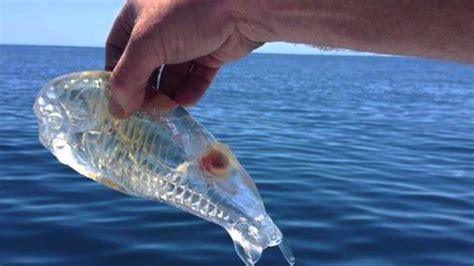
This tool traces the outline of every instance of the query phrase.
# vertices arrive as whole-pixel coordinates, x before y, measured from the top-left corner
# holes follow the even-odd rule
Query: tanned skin
[[[109,107],[113,115],[124,119],[140,108],[153,108],[170,109],[178,105],[187,106],[195,104],[204,94],[220,68],[225,64],[245,56],[266,42],[281,41],[319,46],[389,54],[442,59],[474,64],[474,1],[469,0],[307,0],[136,0],[127,2],[116,19],[106,43],[106,69],[114,72],[111,77],[112,97]],[[156,83],[157,69],[166,63],[158,91],[152,89]]]

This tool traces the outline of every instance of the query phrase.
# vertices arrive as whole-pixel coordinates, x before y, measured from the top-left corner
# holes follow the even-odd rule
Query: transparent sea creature
[[[278,245],[289,264],[293,266],[295,259],[281,232],[266,212],[258,191],[253,181],[227,146],[219,142],[183,108],[178,108],[173,111],[163,112],[140,112],[125,120],[114,119],[109,113],[107,106],[109,95],[109,72],[94,71],[69,74],[50,81],[39,92],[34,105],[34,111],[38,119],[40,140],[42,144],[54,154],[61,163],[68,165],[81,174],[114,189],[130,195],[161,201],[219,225],[227,230],[234,242],[235,248],[240,258],[248,265],[255,265],[265,248]]]

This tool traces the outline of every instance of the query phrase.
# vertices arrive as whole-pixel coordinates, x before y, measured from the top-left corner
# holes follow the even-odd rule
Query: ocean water
[[[218,137],[229,144],[257,184],[269,213],[290,242],[299,265],[474,265],[474,66],[426,60],[390,57],[299,56],[279,55],[252,55],[223,68],[205,99],[190,111]],[[32,111],[33,100],[40,87],[51,78],[70,72],[103,68],[104,49],[93,48],[0,46],[0,264],[49,265],[242,265],[226,232],[218,226],[163,204],[123,195],[81,176],[57,161],[38,141],[36,120]],[[259,265],[285,265],[285,261],[276,247],[264,251]]]

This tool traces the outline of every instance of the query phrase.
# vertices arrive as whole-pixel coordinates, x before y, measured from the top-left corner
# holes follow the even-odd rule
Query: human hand
[[[118,118],[125,118],[142,107],[146,109],[156,108],[171,109],[179,105],[188,106],[196,103],[203,95],[219,69],[224,64],[244,56],[262,44],[251,37],[254,32],[246,21],[240,17],[236,1],[209,0],[205,1],[181,0],[161,0],[157,1],[137,0],[127,2],[116,19],[106,43],[106,69],[113,72],[111,78],[111,97],[109,108],[112,114]],[[159,91],[154,89],[159,68],[162,64],[166,64],[161,77]]]

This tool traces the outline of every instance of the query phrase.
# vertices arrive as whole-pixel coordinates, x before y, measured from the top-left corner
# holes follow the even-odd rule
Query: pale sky
[[[0,0],[0,44],[54,45],[103,47],[110,28],[124,1],[120,0]],[[285,43],[271,43],[259,48],[257,52],[303,54],[334,54],[355,54],[352,52],[342,52],[324,51],[303,45],[297,45]]]

